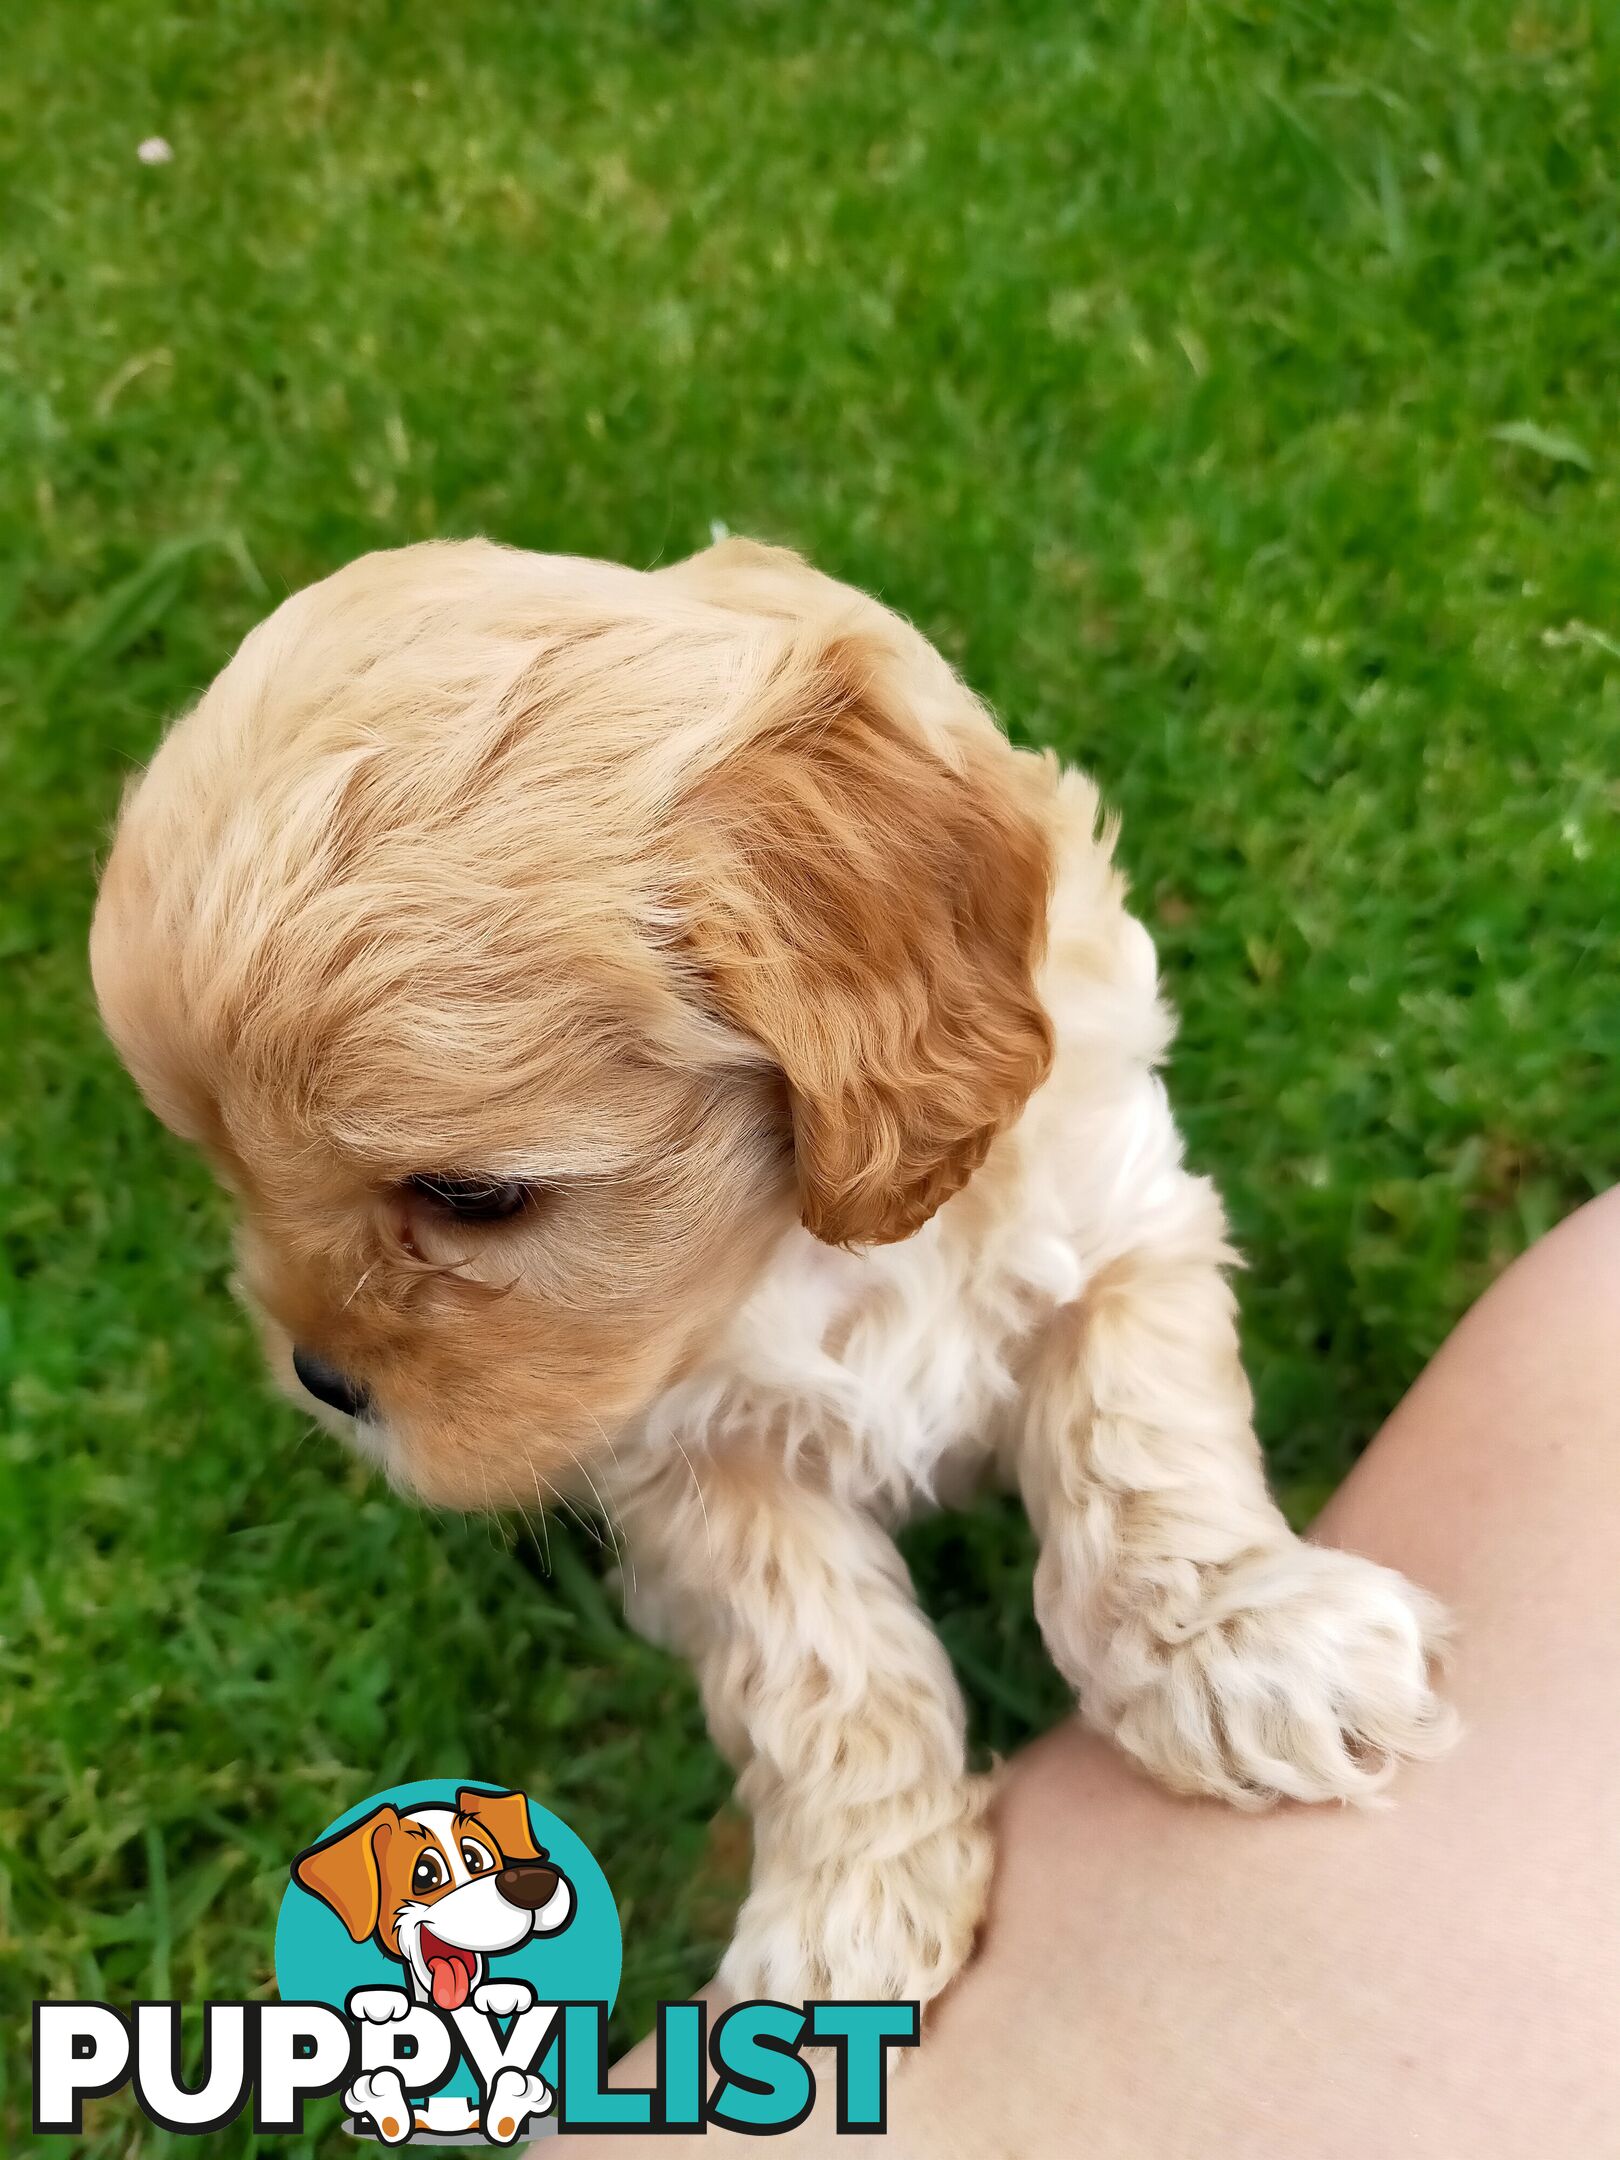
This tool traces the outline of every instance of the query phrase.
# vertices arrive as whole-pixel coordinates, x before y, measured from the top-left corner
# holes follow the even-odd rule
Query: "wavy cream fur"
[[[560,1490],[602,1500],[624,1530],[637,1623],[687,1653],[757,1829],[754,1879],[724,1971],[743,1994],[933,1997],[969,1954],[991,1873],[985,1784],[966,1773],[962,1702],[887,1532],[909,1513],[999,1479],[1021,1487],[1041,1542],[1035,1600],[1046,1642],[1089,1717],[1170,1786],[1237,1802],[1368,1798],[1451,1731],[1428,1677],[1444,1628],[1432,1602],[1383,1568],[1297,1541],[1267,1493],[1237,1346],[1224,1219],[1214,1188],[1188,1171],[1158,1071],[1170,1037],[1148,934],[1132,919],[1091,784],[1007,743],[938,655],[899,618],[778,552],[732,543],[657,576],[467,544],[370,557],[278,610],[173,733],[127,806],[99,905],[91,955],[107,1024],[156,1109],[205,1148],[242,1203],[244,1276],[282,1378],[295,1340],[364,1380],[376,1409],[347,1434],[401,1483],[457,1504],[539,1505]],[[405,1181],[428,1170],[525,1175],[543,1189],[523,1219],[477,1231],[445,1221]]]

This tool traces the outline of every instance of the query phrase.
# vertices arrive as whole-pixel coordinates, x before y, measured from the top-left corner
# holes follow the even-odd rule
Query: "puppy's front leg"
[[[992,1846],[984,1817],[988,1782],[965,1773],[963,1705],[945,1652],[916,1605],[904,1564],[891,1541],[872,1520],[766,1462],[699,1458],[691,1478],[661,1477],[622,1509],[645,1619],[696,1660],[713,1737],[739,1771],[738,1792],[754,1818],[753,1880],[720,1976],[738,1997],[931,1999],[969,1955],[988,1889]]]
[[[1036,1576],[1036,1608],[1053,1659],[1080,1693],[1084,1713],[1173,1789],[1213,1793],[1241,1805],[1369,1797],[1387,1780],[1399,1758],[1433,1755],[1450,1736],[1451,1717],[1430,1688],[1429,1663],[1444,1634],[1440,1608],[1388,1568],[1296,1539],[1268,1494],[1240,1358],[1222,1212],[1212,1187],[1184,1172],[1165,1110],[1164,1157],[1122,1241],[1075,1305],[1060,1311],[1034,1363],[1020,1442],[1020,1476],[1042,1546]]]

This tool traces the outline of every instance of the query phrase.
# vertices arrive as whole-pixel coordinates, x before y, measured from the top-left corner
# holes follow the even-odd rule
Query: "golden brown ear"
[[[688,946],[727,1020],[767,1050],[787,1080],[803,1221],[817,1237],[836,1245],[888,1243],[911,1235],[968,1179],[1049,1069],[1052,1031],[1033,980],[1044,946],[1052,865],[1045,810],[1053,784],[1048,763],[1013,750],[934,654],[899,626],[893,644],[861,631],[804,639],[779,671],[761,724],[701,782],[688,804]],[[957,717],[943,718],[942,685]]]
[[[533,1837],[525,1795],[517,1792],[488,1793],[463,1788],[457,1792],[456,1804],[458,1813],[473,1818],[490,1832],[502,1857],[509,1860],[533,1860],[541,1857],[541,1852]]]
[[[354,1941],[363,1942],[375,1933],[381,1916],[381,1866],[390,1840],[399,1829],[400,1818],[396,1807],[387,1803],[345,1831],[300,1853],[292,1864],[292,1877],[336,1912]]]

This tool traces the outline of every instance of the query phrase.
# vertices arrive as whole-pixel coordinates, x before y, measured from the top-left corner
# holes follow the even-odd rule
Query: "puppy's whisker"
[[[529,1468],[536,1488],[545,1570],[548,1580],[552,1578],[552,1565],[549,1541],[549,1513],[546,1502],[546,1491],[551,1490],[542,1478],[537,1467],[531,1461]]]
[[[492,1551],[499,1551],[501,1547],[496,1531],[496,1517],[493,1494],[491,1488],[487,1468],[480,1464],[480,1478],[484,1495],[484,1508],[482,1512],[482,1519],[486,1529],[486,1537]]]
[[[704,1520],[707,1553],[712,1565],[714,1558],[713,1533],[705,1495],[690,1454],[678,1437],[670,1435],[687,1466]]]
[[[621,1604],[624,1616],[628,1622],[629,1597],[638,1592],[634,1555],[631,1549],[627,1524],[615,1517],[605,1497],[601,1502],[614,1538],[615,1551],[618,1556],[621,1576]],[[617,1470],[618,1460],[610,1438],[604,1433]]]
[[[621,1583],[628,1568],[631,1589],[635,1588],[633,1562],[621,1543],[611,1510],[585,1462],[570,1448],[566,1451],[590,1490],[610,1539],[616,1565],[621,1569]]]
[[[605,1548],[605,1541],[597,1527],[584,1515],[573,1499],[559,1488],[552,1486],[551,1490],[555,1493],[557,1506],[601,1547]],[[584,1476],[583,1466],[572,1450],[566,1449],[576,1469]]]
[[[341,1309],[346,1311],[363,1289],[375,1271],[378,1262],[374,1260],[363,1271],[343,1301]]]
[[[602,1551],[606,1551],[608,1546],[600,1528],[580,1506],[567,1494],[547,1479],[546,1487],[556,1511],[585,1535]]]
[[[608,1550],[607,1541],[596,1524],[571,1501],[563,1500],[561,1504],[569,1519],[602,1550]]]
[[[629,1621],[629,1597],[638,1591],[633,1553],[630,1547],[628,1526],[621,1521],[619,1527],[623,1540],[623,1562],[621,1568],[621,1602],[624,1618]],[[623,1473],[611,1434],[593,1416],[592,1420],[606,1445],[617,1474],[622,1479]],[[628,1569],[628,1589],[625,1585],[624,1569]],[[712,1537],[709,1542],[712,1551]]]
[[[584,1462],[579,1460],[579,1467],[597,1503],[612,1542],[615,1559],[622,1572],[628,1568],[631,1589],[635,1588],[634,1563],[628,1551],[627,1541],[621,1545],[620,1531],[608,1502]],[[598,1423],[598,1433],[602,1430]]]

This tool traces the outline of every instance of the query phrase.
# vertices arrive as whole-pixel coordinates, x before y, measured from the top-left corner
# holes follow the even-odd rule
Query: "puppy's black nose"
[[[324,1360],[296,1346],[291,1354],[294,1370],[302,1386],[319,1401],[345,1415],[356,1417],[364,1415],[369,1407],[370,1397],[367,1389]]]
[[[547,1905],[556,1891],[560,1880],[559,1869],[540,1861],[507,1861],[496,1875],[497,1891],[509,1903],[525,1911],[540,1911]]]

